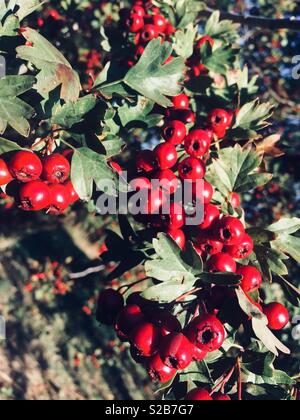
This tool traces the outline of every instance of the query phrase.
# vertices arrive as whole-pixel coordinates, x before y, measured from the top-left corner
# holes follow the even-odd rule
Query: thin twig
[[[241,364],[241,360],[238,356],[236,365],[238,377],[238,400],[241,401],[242,401],[242,381]]]

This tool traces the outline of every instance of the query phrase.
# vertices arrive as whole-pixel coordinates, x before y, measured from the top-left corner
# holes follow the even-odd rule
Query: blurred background
[[[7,321],[7,341],[0,341],[0,400],[15,399],[79,399],[153,399],[153,388],[146,377],[144,371],[130,361],[127,347],[116,340],[113,329],[99,326],[95,320],[95,307],[98,291],[105,287],[105,279],[114,266],[102,266],[99,256],[104,250],[105,228],[117,230],[116,220],[93,215],[83,204],[78,204],[63,216],[56,217],[27,214],[16,209],[7,197],[1,196],[0,201],[0,313]],[[240,34],[243,61],[248,65],[251,73],[259,75],[259,94],[264,101],[272,100],[277,105],[273,126],[268,134],[273,135],[269,141],[270,154],[277,159],[268,162],[275,177],[268,187],[245,196],[247,219],[257,224],[274,221],[283,216],[300,216],[300,68],[296,79],[295,68],[300,61],[300,34],[284,30],[250,29],[243,27]],[[102,68],[100,27],[103,20],[103,10],[113,13],[114,3],[96,0],[49,0],[43,10],[30,17],[29,25],[39,29],[41,33],[60,49],[80,74],[86,88]],[[273,18],[300,16],[300,3],[288,0],[226,1],[205,1],[210,8],[241,14],[249,14]],[[292,335],[290,330],[281,337],[293,350],[293,356],[278,362],[292,376],[299,375],[300,351],[300,333]],[[114,287],[125,281],[134,281],[144,275],[141,267],[115,282]],[[291,278],[296,285],[300,285],[299,267],[291,265]],[[274,288],[273,293],[282,293]]]

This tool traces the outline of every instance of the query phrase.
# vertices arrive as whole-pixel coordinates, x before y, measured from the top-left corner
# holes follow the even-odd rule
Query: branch
[[[256,27],[268,29],[273,30],[284,29],[288,29],[294,31],[300,31],[300,20],[295,18],[285,19],[275,19],[258,17],[249,15],[247,16],[239,15],[231,13],[221,12],[221,19],[225,19],[251,27]],[[199,17],[210,17],[214,10],[207,7],[205,10],[199,12]]]

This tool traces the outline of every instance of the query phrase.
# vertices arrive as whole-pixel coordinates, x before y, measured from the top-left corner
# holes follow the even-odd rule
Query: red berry
[[[169,381],[174,377],[177,372],[177,370],[168,366],[164,364],[159,355],[160,354],[156,354],[148,361],[147,365],[147,369],[149,376],[152,381],[156,381],[161,383],[165,383]]]
[[[162,170],[166,169],[170,169],[176,165],[178,159],[178,155],[175,146],[169,143],[161,143],[155,148],[154,153],[156,157],[158,164],[158,165]]]
[[[148,198],[141,206],[141,214],[146,215],[154,215],[159,213],[162,206],[165,204],[166,200],[166,196],[164,192],[160,189],[156,190],[149,190],[148,194]]]
[[[41,181],[32,181],[25,184],[25,185],[21,186],[19,194],[21,208],[26,211],[39,211],[47,208],[50,204],[51,197],[50,190],[47,184]]]
[[[244,259],[249,257],[252,253],[254,249],[254,243],[251,237],[247,234],[245,234],[242,239],[238,244],[231,246],[226,246],[225,251],[235,259]]]
[[[230,246],[239,244],[243,238],[245,234],[245,230],[244,226],[240,220],[234,217],[228,216],[220,220],[216,227],[215,231],[217,239],[226,245]]]
[[[68,189],[70,197],[70,204],[72,204],[78,201],[79,199],[79,197],[71,181],[69,181],[64,184],[67,189]]]
[[[108,325],[115,324],[117,316],[123,308],[124,304],[124,299],[122,295],[117,291],[113,289],[107,289],[99,295],[97,309],[97,319],[98,321]]]
[[[162,188],[166,194],[171,195],[175,193],[178,188],[179,184],[179,180],[178,179],[172,170],[168,169],[167,169],[157,172],[153,177],[153,179],[158,180],[160,188]]]
[[[190,106],[189,98],[188,96],[184,94],[180,94],[180,95],[173,97],[172,101],[173,103],[173,107],[177,110],[189,110]]]
[[[158,32],[161,33],[165,32],[167,25],[167,21],[165,17],[161,15],[154,15],[152,19],[153,23],[157,29]]]
[[[181,333],[172,333],[165,337],[164,337],[160,345],[159,352],[161,358],[164,363],[168,366],[180,370],[186,369],[192,361],[193,357],[193,346],[185,336]]]
[[[212,352],[220,349],[224,343],[226,334],[224,327],[220,320],[213,315],[208,314],[202,317],[198,317],[193,321],[190,324],[187,328],[187,337],[191,342],[202,350],[208,352]]]
[[[244,266],[240,265],[237,269],[237,274],[243,276],[243,278],[241,282],[241,287],[244,291],[246,293],[251,293],[257,290],[261,287],[262,281],[262,276],[261,274],[255,267],[251,266]]]
[[[126,21],[126,26],[129,32],[134,33],[136,33],[140,31],[144,26],[144,19],[140,15],[132,13],[128,18]]]
[[[131,344],[135,347],[141,356],[148,357],[152,356],[157,350],[159,346],[161,338],[161,334],[159,329],[151,323],[143,322],[135,327],[133,331],[131,332],[130,336],[130,340]]]
[[[151,321],[155,326],[159,328],[163,337],[164,337],[172,333],[180,332],[182,330],[181,325],[178,319],[168,311],[166,310],[162,310],[160,311],[159,311],[151,317]]]
[[[220,253],[212,256],[208,262],[208,266],[207,267],[209,272],[220,272],[224,273],[228,272],[235,273],[237,268],[236,262],[233,259],[229,254],[224,253]]]
[[[165,33],[167,36],[171,36],[172,35],[176,32],[176,30],[172,24],[168,22],[166,26]]]
[[[113,171],[121,175],[123,172],[123,170],[121,166],[116,162],[111,161],[109,164]]]
[[[159,34],[159,33],[156,26],[152,24],[146,24],[143,29],[141,33],[141,40],[145,43],[147,43],[155,38],[157,38]]]
[[[241,199],[239,195],[240,194],[235,193],[232,193],[230,198],[230,202],[233,208],[235,209],[240,207],[241,205]]]
[[[188,393],[186,397],[186,400],[190,400],[191,401],[195,400],[212,401],[213,399],[208,392],[204,389],[200,388],[196,388]]]
[[[232,119],[230,115],[226,110],[222,109],[215,109],[210,113],[208,118],[208,122],[215,135],[219,138],[223,138],[225,136],[226,132],[226,131],[230,126]]]
[[[66,181],[70,174],[70,166],[69,162],[63,155],[59,154],[53,154],[46,158],[43,162],[43,171],[42,176],[44,180],[50,183],[62,183]]]
[[[145,151],[140,152],[138,156],[137,155],[136,166],[138,172],[143,172],[147,173],[151,172],[157,168],[157,166],[154,153],[152,151],[148,150],[143,150]]]
[[[214,46],[215,42],[210,36],[206,35],[202,37],[197,43],[197,48],[200,49],[207,41],[211,46],[212,47]]]
[[[193,348],[193,360],[196,361],[202,361],[206,358],[207,354],[207,352],[202,350],[198,347],[194,345]]]
[[[216,401],[231,401],[231,400],[230,396],[220,393],[215,393],[217,394],[213,394],[213,400]]]
[[[119,314],[116,326],[116,330],[121,332],[122,333],[126,336],[128,336],[135,327],[139,324],[144,321],[144,315],[141,309],[138,305],[126,305]]]
[[[173,239],[182,250],[185,248],[186,243],[186,239],[185,235],[183,231],[178,229],[174,230],[175,229],[169,229],[167,232],[169,236]]]
[[[130,187],[132,191],[134,191],[138,192],[142,190],[151,190],[152,187],[151,182],[148,178],[144,177],[140,177],[133,179],[130,183]]]
[[[22,182],[28,182],[33,181],[39,179],[42,173],[43,168],[42,163],[39,157],[35,154],[31,152],[27,151],[20,151],[15,154],[12,158],[10,162],[9,167],[10,171],[14,177],[18,180]]]
[[[178,120],[175,120],[167,122],[163,128],[163,137],[166,141],[171,143],[174,145],[178,145],[182,143],[186,136],[187,131],[184,123]]]
[[[192,130],[188,135],[185,140],[185,149],[186,153],[193,157],[198,158],[204,157],[208,152],[211,144],[211,139],[209,134],[204,130]]]
[[[144,17],[146,13],[144,8],[141,6],[136,4],[136,5],[133,6],[131,10],[132,13],[141,16],[139,17]]]
[[[202,255],[203,254],[214,255],[222,252],[223,248],[223,244],[220,242],[213,239],[208,232],[201,232],[195,237],[194,241],[196,248],[200,250]]]
[[[199,226],[200,229],[205,230],[211,228],[219,219],[220,215],[220,211],[217,206],[210,204],[208,204],[204,206],[204,210],[203,221]]]
[[[214,194],[214,189],[212,185],[206,181],[204,180],[203,184],[201,183],[194,183],[191,185],[192,191],[193,200],[197,203],[208,204],[210,204]]]
[[[264,307],[263,311],[266,316],[267,316],[268,320],[268,325],[271,330],[276,330],[276,331],[284,329],[287,325],[289,323],[290,319],[289,313],[286,307],[279,303],[274,302]]]
[[[51,199],[50,200],[50,206],[48,212],[49,214],[56,215],[63,213],[67,208],[70,204],[71,201],[69,189],[64,185],[56,184],[54,184],[49,186]]]
[[[170,210],[168,214],[163,214],[161,217],[161,221],[164,227],[168,229],[179,229],[183,227],[185,223],[185,212],[183,208],[180,204],[176,203],[171,203],[170,206]]]
[[[203,162],[195,158],[191,157],[185,159],[179,164],[178,169],[180,177],[184,180],[194,182],[198,180],[203,178],[205,174],[205,167]]]
[[[6,163],[3,159],[0,159],[0,187],[6,185],[13,180],[13,178]]]

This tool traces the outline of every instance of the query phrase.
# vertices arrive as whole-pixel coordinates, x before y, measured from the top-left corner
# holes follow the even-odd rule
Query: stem
[[[213,394],[220,389],[223,389],[226,384],[228,383],[232,376],[235,371],[236,367],[235,365],[234,365],[227,374],[224,375],[222,380],[213,388],[211,394]]]
[[[199,291],[203,289],[201,288],[195,288],[190,291],[184,294],[177,298],[175,302],[177,303],[182,301],[183,300],[187,297],[193,294],[193,293],[197,293]]]
[[[221,12],[221,19],[228,19],[234,22],[251,27],[256,27],[270,29],[270,30],[287,29],[294,31],[300,31],[300,20],[295,18],[285,19],[279,19],[265,18],[248,15],[249,16],[235,14],[231,13]],[[214,10],[206,7],[206,9],[198,13],[199,18],[204,17],[210,17]]]
[[[242,395],[242,381],[241,364],[241,360],[239,356],[237,359],[236,365],[238,377],[238,400],[241,401],[243,400]]]
[[[139,280],[135,282],[128,285],[124,285],[119,288],[118,291],[119,292],[123,289],[127,289],[122,293],[120,294],[125,294],[128,290],[136,285],[141,283],[151,278],[147,277],[146,277],[144,278]]]

